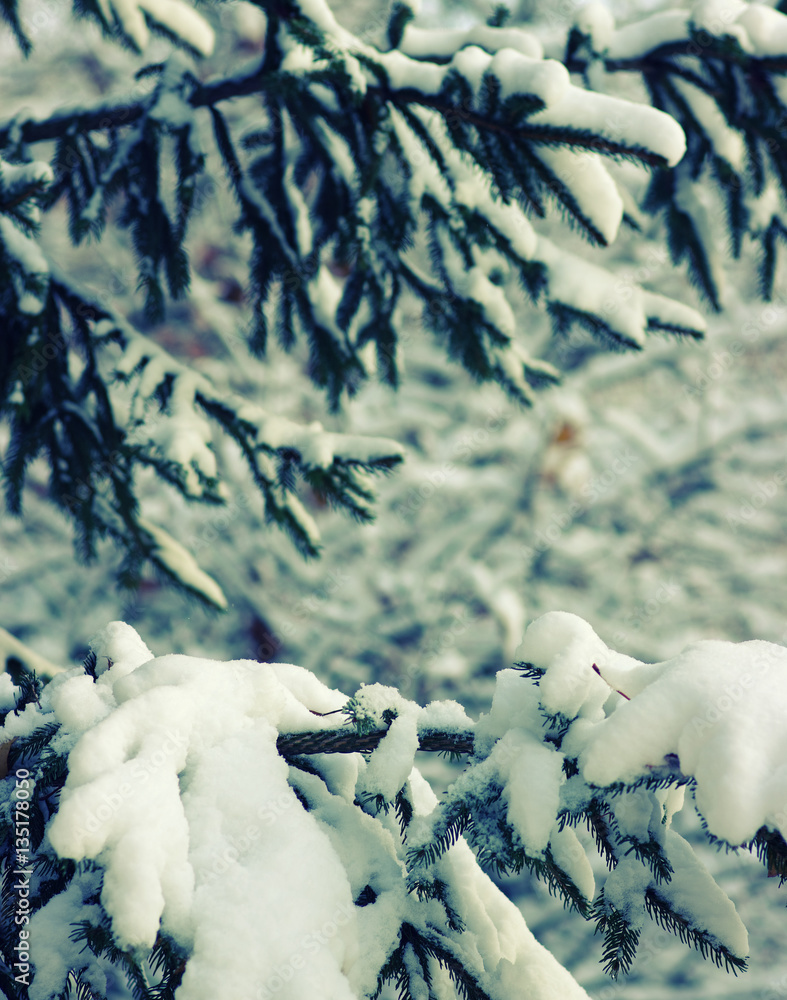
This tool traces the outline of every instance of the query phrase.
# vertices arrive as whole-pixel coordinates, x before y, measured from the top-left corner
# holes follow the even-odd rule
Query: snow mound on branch
[[[592,38],[594,49],[612,60],[635,60],[666,45],[690,42],[689,53],[695,55],[708,44],[708,36],[734,39],[745,53],[760,57],[782,56],[787,46],[787,17],[781,12],[761,3],[746,4],[741,0],[699,0],[688,10],[671,9],[662,11],[615,30],[605,19],[602,28],[596,27],[586,10],[593,12],[602,5],[589,4],[577,18],[576,25]]]
[[[110,623],[91,637],[89,645],[96,658],[95,672],[98,676],[109,668],[113,668],[113,679],[123,676],[149,660],[153,659],[153,654],[132,627],[123,622],[117,621]]]
[[[131,626],[115,621],[95,635],[91,644],[102,668],[96,681],[76,672],[58,678],[43,693],[37,722],[59,722],[64,731],[57,737],[71,747],[60,807],[46,829],[49,842],[61,858],[95,859],[103,870],[101,901],[120,947],[149,949],[161,930],[190,953],[177,1000],[222,1000],[314,997],[343,1000],[374,992],[369,960],[384,964],[404,922],[417,923],[424,906],[409,890],[391,828],[354,806],[354,787],[365,766],[360,754],[345,754],[325,765],[331,780],[289,767],[277,750],[278,734],[337,727],[333,716],[348,700],[300,667],[243,660],[225,663],[178,654],[154,658]],[[468,846],[460,840],[439,862],[467,926],[458,943],[461,961],[496,996],[524,990],[534,1000],[581,1000],[588,995],[534,938],[516,907],[484,876]],[[378,754],[383,785],[408,781],[415,813],[426,817],[438,802],[412,762],[418,729],[444,721],[457,728],[470,721],[452,702],[419,709],[399,698],[400,713],[365,772],[367,786]],[[55,951],[44,947],[47,930],[69,901],[56,895],[35,915],[33,960],[41,948],[42,983],[50,996],[61,991],[74,954],[63,940]],[[382,713],[393,691],[373,684],[360,699],[371,715]],[[371,878],[380,892],[374,906],[353,903]]]
[[[180,0],[98,0],[101,12],[107,23],[112,24],[114,20],[123,32],[133,43],[140,52],[147,48],[150,38],[146,17],[160,25],[202,55],[207,56],[213,51],[215,36],[213,30],[204,18],[190,6]]]
[[[255,995],[254,990],[301,949],[304,936],[332,922],[337,929],[329,944],[293,975],[301,987],[336,997],[352,996],[343,971],[353,914],[349,886],[332,848],[312,817],[301,809],[287,781],[287,766],[275,749],[279,728],[320,728],[321,719],[310,711],[309,684],[297,668],[282,669],[249,661],[222,663],[176,655],[154,659],[131,627],[115,622],[94,639],[94,650],[114,663],[96,684],[111,696],[108,716],[80,735],[69,756],[69,772],[59,811],[48,829],[50,842],[61,857],[100,859],[105,871],[101,898],[121,946],[151,948],[160,926],[193,952],[178,998]],[[73,725],[69,695],[83,696],[84,677],[72,677],[58,685],[51,706],[56,720]],[[344,704],[344,697],[324,688],[318,701],[322,708]],[[281,900],[309,895],[307,909],[281,907]],[[260,912],[277,913],[268,933],[260,933]],[[212,930],[218,923],[235,948],[220,947]],[[290,691],[290,679],[303,700]],[[249,958],[237,963],[238,952]]]
[[[658,768],[679,766],[683,775],[694,778],[696,803],[712,834],[735,846],[749,841],[764,824],[787,837],[787,733],[783,724],[787,713],[787,648],[763,641],[736,642],[696,641],[675,658],[648,665],[608,649],[584,620],[566,613],[550,613],[536,620],[527,630],[518,656],[545,672],[540,681],[541,703],[547,711],[577,718],[563,748],[577,753],[583,777],[597,786],[635,782]]]

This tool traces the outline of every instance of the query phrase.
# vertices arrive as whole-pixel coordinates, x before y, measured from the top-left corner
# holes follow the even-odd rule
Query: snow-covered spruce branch
[[[140,999],[153,1000],[164,987],[179,1000],[226,1000],[275,992],[285,973],[291,997],[323,996],[371,998],[390,980],[409,998],[430,982],[458,997],[503,1000],[522,994],[541,1000],[587,1000],[587,995],[532,937],[520,913],[481,871],[516,872],[526,867],[603,933],[602,961],[613,976],[630,968],[647,915],[709,958],[733,971],[744,970],[748,936],[730,901],[671,823],[689,789],[711,839],[733,847],[754,845],[772,874],[787,876],[787,803],[781,723],[787,708],[786,649],[767,643],[698,642],[664,664],[643,664],[607,649],[586,623],[569,614],[551,613],[534,622],[523,637],[520,668],[499,671],[492,707],[474,724],[456,702],[434,702],[422,708],[381,684],[362,686],[350,700],[298,666],[240,661],[221,663],[180,655],[154,657],[133,629],[116,621],[94,637],[85,670],[71,668],[44,688],[5,686],[1,744],[8,752],[3,865],[27,870],[23,985],[41,999],[59,997],[68,984],[89,983],[92,998],[104,997],[107,963],[126,975]],[[470,754],[462,771],[439,802],[414,764],[419,749]],[[598,892],[579,829],[586,822],[610,871]],[[10,835],[23,799],[27,840],[15,847]],[[322,934],[306,961],[297,960],[311,931]],[[10,998],[19,994],[9,961],[4,969]],[[4,908],[14,905],[12,878],[2,888]],[[231,935],[233,950],[215,945]]]
[[[395,88],[369,85],[364,92],[371,98],[401,106],[417,105],[434,110],[445,119],[460,118],[467,124],[479,130],[498,133],[518,142],[532,142],[585,149],[609,156],[631,158],[653,167],[667,167],[668,162],[663,153],[583,131],[536,125],[529,127],[526,121],[497,121],[472,110],[464,103],[447,103],[414,87]],[[60,111],[46,117],[18,118],[0,126],[0,147],[7,147],[12,140],[27,145],[54,140],[69,134],[79,134],[128,127],[140,120],[147,112],[147,105],[142,100],[131,103],[98,104],[94,107]],[[198,83],[188,97],[188,104],[195,109],[212,107],[222,102],[275,90],[280,82],[279,74],[256,68],[249,74],[232,76],[210,83]]]
[[[148,465],[189,499],[221,504],[229,497],[216,460],[209,418],[220,425],[242,450],[263,497],[265,518],[286,530],[305,554],[316,555],[320,544],[318,527],[293,490],[295,472],[327,501],[361,520],[370,521],[373,498],[368,474],[386,472],[403,458],[401,446],[390,440],[329,433],[317,421],[306,427],[270,414],[259,407],[217,389],[208,378],[189,369],[153,341],[56,275],[52,280],[52,292],[74,320],[90,350],[113,343],[121,349],[113,367],[115,378],[133,389],[131,397],[111,386],[103,408],[110,427],[95,423],[87,412],[69,404],[91,426],[102,460],[87,463],[84,480],[57,493],[54,499],[86,524],[86,530],[107,531],[138,559],[149,559],[173,581],[221,608],[225,602],[220,589],[197,565],[190,553],[160,528],[140,516],[135,505],[126,503],[120,487],[133,477],[134,465]],[[114,488],[114,502],[106,497],[100,483],[107,478]],[[52,402],[54,420],[64,405],[62,400]]]
[[[594,242],[605,244],[613,240],[623,215],[615,184],[589,149],[653,164],[675,164],[683,152],[684,136],[672,119],[655,110],[572,87],[567,71],[555,60],[543,60],[534,38],[522,48],[487,52],[476,46],[462,48],[446,63],[418,60],[395,49],[384,53],[343,31],[323,7],[308,31],[304,23],[317,12],[271,16],[266,57],[258,72],[202,86],[190,74],[167,70],[144,106],[79,112],[51,122],[20,122],[2,134],[34,139],[65,130],[80,132],[89,152],[63,134],[58,158],[71,167],[53,188],[53,195],[68,194],[75,235],[102,226],[107,191],[123,186],[134,207],[132,226],[151,312],[160,314],[163,301],[157,274],[180,244],[190,204],[183,203],[180,223],[169,223],[158,196],[147,200],[138,196],[139,178],[159,158],[157,128],[179,135],[189,169],[179,187],[193,185],[202,168],[188,109],[211,107],[217,141],[255,246],[251,278],[256,291],[254,349],[265,349],[268,305],[278,297],[280,338],[291,345],[297,321],[312,333],[313,375],[334,401],[367,376],[368,363],[358,352],[368,341],[376,344],[379,370],[388,381],[397,381],[396,306],[404,286],[425,302],[427,320],[477,377],[497,379],[522,402],[530,401],[530,387],[557,377],[553,368],[530,358],[516,340],[514,315],[499,277],[517,271],[532,297],[547,305],[559,331],[578,321],[617,344],[640,347],[648,329],[697,334],[705,324],[694,311],[637,289],[623,301],[611,276],[538,240],[515,197],[520,195],[540,216],[553,198]],[[254,91],[262,92],[273,138],[248,140],[261,153],[246,167],[215,104]],[[419,212],[428,219],[438,295],[411,277],[406,251],[420,227]],[[115,122],[129,123],[136,134],[120,142],[119,153],[140,163],[131,185],[117,155],[97,149],[87,133],[94,127],[108,128],[114,140]],[[187,280],[184,260],[166,271],[172,295],[183,293]],[[317,169],[319,192],[305,200],[298,177]],[[343,283],[330,273],[331,255],[337,252],[352,271]],[[406,188],[394,183],[385,161],[401,166]],[[316,226],[311,216],[317,206],[326,210]]]
[[[199,204],[207,154],[196,114],[205,108],[239,213],[238,227],[251,235],[249,348],[262,356],[272,332],[287,350],[300,338],[308,340],[310,376],[335,407],[374,373],[395,387],[400,374],[402,300],[406,292],[422,304],[424,321],[477,379],[495,380],[523,404],[532,401],[534,388],[559,378],[559,371],[527,351],[509,292],[514,279],[549,313],[557,336],[579,323],[611,347],[641,348],[652,330],[700,336],[705,322],[695,310],[636,285],[622,288],[614,274],[544,238],[530,222],[555,203],[596,245],[611,243],[624,219],[624,197],[599,153],[675,166],[685,150],[685,133],[670,114],[575,86],[565,66],[544,56],[538,41],[526,33],[490,28],[433,58],[377,48],[344,31],[322,3],[270,10],[264,59],[250,72],[203,85],[178,57],[149,70],[153,89],[133,104],[72,110],[45,120],[17,121],[0,131],[5,158],[0,165],[0,280],[11,348],[2,379],[5,407],[13,425],[13,443],[5,464],[12,508],[19,509],[28,461],[45,447],[53,461],[53,494],[68,498],[84,556],[93,556],[95,537],[108,533],[129,551],[122,578],[133,583],[145,558],[168,572],[189,555],[137,517],[132,466],[144,461],[191,499],[223,500],[204,418],[214,419],[240,446],[266,499],[266,514],[289,530],[307,553],[316,551],[314,527],[286,484],[298,462],[316,492],[365,520],[371,498],[361,472],[390,465],[393,452],[341,456],[331,467],[307,460],[284,426],[210,393],[202,379],[129,334],[117,373],[137,380],[134,449],[118,466],[111,461],[126,431],[112,416],[118,389],[106,386],[95,353],[96,327],[69,304],[35,238],[42,214],[64,197],[74,244],[101,233],[110,218],[129,230],[149,321],[163,318],[168,299],[186,295],[190,276],[186,239],[189,220]],[[218,105],[250,94],[261,97],[263,123],[239,140]],[[55,138],[53,165],[26,162],[28,144]],[[152,427],[153,396],[160,407],[177,406],[188,422],[171,417]],[[94,466],[106,470],[107,500],[95,487]],[[197,592],[218,591],[202,575]],[[69,365],[85,376],[74,384]],[[122,197],[121,213],[109,212]]]
[[[678,120],[689,138],[686,156],[669,176],[654,177],[645,203],[650,211],[663,213],[673,259],[687,261],[692,279],[713,307],[721,308],[724,286],[722,263],[713,246],[727,236],[734,256],[739,258],[747,236],[759,244],[759,281],[762,294],[768,300],[773,295],[778,246],[787,241],[787,221],[783,209],[787,180],[786,107],[782,76],[787,68],[787,18],[781,11],[731,0],[699,0],[684,10],[662,11],[618,28],[605,5],[589,3],[578,15],[567,44],[565,64],[592,85],[600,67],[609,76],[618,72],[638,75],[652,104]],[[718,222],[721,205],[725,209],[723,222]]]
[[[376,749],[389,730],[384,729],[365,733],[349,732],[345,730],[334,732],[329,730],[305,733],[281,735],[277,741],[277,749],[282,756],[287,757],[304,754],[370,752]],[[418,747],[420,751],[443,753],[453,755],[473,753],[473,738],[471,733],[464,734],[453,732],[427,732],[419,735]]]

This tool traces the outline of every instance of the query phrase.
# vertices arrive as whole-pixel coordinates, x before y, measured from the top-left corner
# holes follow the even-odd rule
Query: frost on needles
[[[608,649],[583,620],[566,613],[550,613],[533,622],[524,636],[517,668],[500,671],[491,708],[474,723],[455,701],[416,706],[391,688],[367,684],[349,699],[300,667],[243,660],[223,663],[182,655],[154,656],[131,627],[116,621],[94,637],[87,666],[60,673],[47,687],[3,685],[4,719],[0,743],[8,752],[7,775],[2,782],[3,913],[25,913],[21,925],[4,924],[0,986],[8,998],[106,997],[107,974],[124,975],[137,999],[217,1000],[376,997],[389,981],[407,998],[458,996],[467,1000],[560,1000],[587,995],[530,933],[521,914],[484,872],[534,871],[577,915],[596,922],[603,935],[601,958],[613,977],[630,966],[647,917],[733,972],[745,969],[747,934],[734,906],[671,823],[688,794],[713,842],[757,850],[771,875],[787,876],[787,772],[784,762],[787,651],[767,642],[696,642],[670,661],[647,665]],[[414,764],[418,748],[451,750],[465,759],[464,768],[440,801]],[[597,887],[587,853],[595,845],[610,868]],[[21,907],[12,869],[22,870],[27,900]],[[22,940],[28,960],[20,964],[14,947]]]

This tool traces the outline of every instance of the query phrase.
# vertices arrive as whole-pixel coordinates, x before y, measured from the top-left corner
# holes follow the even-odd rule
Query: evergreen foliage
[[[434,702],[423,709],[382,685],[363,686],[338,712],[324,707],[339,694],[286,669],[245,661],[224,665],[181,656],[152,659],[129,627],[116,623],[94,640],[94,655],[38,694],[24,682],[5,723],[10,746],[3,790],[3,935],[0,945],[1,988],[7,997],[25,1000],[36,975],[18,962],[19,873],[26,877],[32,970],[45,933],[60,956],[56,974],[46,962],[39,973],[57,986],[50,996],[108,998],[105,974],[123,977],[134,1000],[175,998],[193,955],[170,919],[166,870],[161,876],[166,908],[151,947],[132,946],[122,930],[126,916],[140,912],[135,879],[120,896],[114,889],[130,848],[111,833],[115,818],[152,774],[174,767],[181,782],[169,790],[164,776],[148,808],[164,810],[181,800],[192,825],[199,821],[187,805],[200,783],[200,753],[224,754],[221,739],[237,740],[237,724],[209,735],[196,712],[198,691],[212,720],[217,667],[242,686],[235,697],[251,734],[285,690],[301,712],[301,725],[285,724],[275,740],[289,767],[280,779],[295,797],[302,824],[315,821],[337,846],[363,934],[371,934],[353,977],[375,998],[392,982],[400,997],[443,996],[507,1000],[509,994],[494,948],[489,952],[489,915],[479,921],[479,893],[491,915],[500,907],[480,868],[502,875],[528,869],[601,935],[600,960],[612,978],[628,971],[635,959],[646,916],[712,961],[736,973],[746,970],[745,934],[729,900],[670,822],[686,789],[702,803],[704,775],[700,766],[686,775],[668,759],[653,759],[624,782],[596,785],[587,774],[592,739],[605,741],[605,725],[638,698],[622,695],[600,678],[585,646],[571,642],[572,616],[557,614],[536,621],[524,638],[541,662],[527,677],[517,670],[501,670],[491,710],[472,724],[455,703]],[[454,783],[439,802],[412,764],[420,742],[463,742],[469,754]],[[787,858],[782,821],[765,823],[751,840],[738,845],[721,835],[718,820],[707,836],[722,847],[755,851],[769,875],[784,874]],[[186,749],[178,760],[150,753],[169,723],[175,692]],[[729,648],[760,698],[772,698],[772,683],[743,643]],[[610,873],[597,891],[578,828],[586,826]],[[96,727],[73,712],[91,703],[86,690],[93,687],[108,713]],[[217,857],[195,874],[197,891],[221,879],[228,866]],[[279,866],[277,839],[296,835],[268,822],[264,852]],[[553,701],[558,690],[565,708],[561,739],[555,740]],[[534,979],[525,996],[563,997],[562,987],[536,987]],[[734,812],[738,808],[722,781],[714,803]],[[719,643],[707,643],[706,668],[713,674]],[[263,815],[248,802],[246,830]],[[317,730],[300,728],[316,716],[326,717]],[[247,765],[257,773],[270,764],[250,758]],[[515,924],[497,928],[503,935],[521,935]],[[729,690],[729,678],[722,670],[717,691]],[[79,948],[70,950],[55,939],[64,935]],[[296,754],[283,750],[287,740],[299,741]],[[670,662],[658,665],[661,677],[670,677]],[[243,970],[249,958],[240,952],[235,958]],[[280,795],[268,801],[288,811]],[[227,929],[213,926],[209,933],[221,937]],[[236,850],[237,865],[250,863]],[[530,953],[527,964],[545,961]],[[604,656],[614,670],[615,653]]]
[[[126,230],[136,262],[140,302],[150,324],[189,288],[188,231],[209,157],[219,154],[237,203],[236,231],[250,234],[248,348],[264,356],[272,334],[287,351],[307,343],[309,375],[335,409],[373,375],[395,386],[400,378],[403,300],[415,297],[425,324],[476,378],[496,381],[519,403],[531,403],[533,390],[560,377],[553,365],[535,358],[522,333],[517,283],[533,306],[547,309],[557,338],[579,323],[608,348],[640,348],[651,331],[701,337],[705,322],[695,310],[644,287],[622,283],[598,261],[571,254],[537,229],[553,207],[594,246],[609,245],[622,222],[637,227],[648,212],[664,219],[666,241],[713,307],[722,296],[715,199],[723,199],[730,247],[738,255],[751,236],[761,247],[760,283],[767,298],[772,292],[778,245],[784,232],[778,193],[787,174],[782,150],[779,41],[784,16],[766,8],[716,24],[702,5],[616,29],[605,9],[589,4],[568,36],[565,63],[545,58],[536,35],[508,25],[500,7],[485,26],[449,33],[418,28],[406,3],[394,4],[385,40],[376,45],[342,28],[325,5],[259,4],[269,21],[263,58],[245,71],[203,84],[188,63],[188,54],[210,51],[213,29],[181,0],[151,3],[80,5],[78,12],[143,51],[150,27],[165,30],[185,51],[139,72],[148,89],[134,104],[89,107],[0,125],[0,284],[7,335],[0,365],[0,401],[12,433],[3,464],[8,509],[20,512],[29,463],[43,453],[51,470],[50,496],[73,519],[79,556],[91,560],[101,537],[110,537],[125,555],[119,578],[132,586],[148,564],[207,602],[222,607],[224,596],[178,541],[142,513],[137,492],[138,473],[146,465],[190,500],[224,505],[230,488],[216,459],[216,434],[235,439],[263,496],[265,519],[284,529],[307,556],[319,551],[318,528],[296,493],[304,486],[362,521],[372,516],[368,474],[389,470],[403,455],[395,442],[324,437],[319,427],[300,429],[218,394],[206,380],[115,314],[110,301],[95,301],[41,251],[36,236],[43,216],[64,198],[73,242],[100,238],[109,218]],[[590,89],[599,80],[608,90],[616,72],[641,75],[649,103],[639,104]],[[260,102],[264,121],[236,135],[224,105],[251,94]],[[626,160],[652,170],[652,182],[640,207],[614,162]],[[24,52],[30,51],[11,0],[2,9]],[[54,142],[50,164],[36,159],[45,141]]]

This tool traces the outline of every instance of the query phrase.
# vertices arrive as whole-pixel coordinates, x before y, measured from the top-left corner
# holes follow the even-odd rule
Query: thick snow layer
[[[787,15],[757,2],[744,7],[737,19],[735,26],[744,30],[756,55],[762,57],[783,56],[787,48]]]
[[[572,880],[587,901],[593,901],[595,894],[595,880],[592,868],[585,849],[574,831],[570,826],[566,826],[561,831],[556,823],[549,837],[550,849],[555,862]]]
[[[724,28],[738,19],[748,6],[743,0],[697,0],[691,7],[691,17],[694,25],[717,35],[721,34]]]
[[[689,33],[689,12],[682,10],[665,10],[617,29],[610,39],[605,55],[609,60],[623,60],[636,59],[646,53],[665,45],[686,40]]]
[[[367,766],[356,754],[328,766],[326,779],[289,767],[276,751],[277,733],[336,727],[323,713],[334,712],[346,700],[300,667],[242,661],[223,663],[178,654],[149,659],[149,649],[129,626],[115,621],[93,637],[93,650],[106,665],[96,681],[76,671],[53,682],[43,696],[39,718],[60,722],[73,744],[59,810],[48,826],[48,841],[61,857],[96,860],[102,870],[101,899],[120,947],[151,947],[160,928],[190,952],[177,1000],[236,1000],[240,997],[322,998],[348,1000],[375,990],[368,969],[381,967],[395,945],[402,921],[427,929],[445,920],[439,902],[420,902],[408,889],[399,853],[404,849],[395,818],[369,816],[353,804],[355,776],[360,772],[368,789],[407,782],[417,817],[426,820],[438,801],[411,763],[417,742],[418,708],[379,684],[362,689],[361,700],[370,714],[381,714],[398,698],[399,715]],[[516,984],[536,1000],[581,999],[588,996],[531,934],[518,910],[481,871],[468,847],[461,839],[439,861],[439,873],[451,887],[451,900],[467,926],[452,942],[458,957],[494,996]],[[75,878],[67,892],[53,898],[34,917],[32,963],[40,972],[30,996],[42,998],[59,990],[76,953],[59,928],[92,914],[80,906],[90,887]],[[546,754],[550,759],[544,815],[556,809],[559,755],[525,737],[527,753]],[[550,828],[535,815],[526,816],[523,801],[511,806],[542,843]],[[357,907],[352,902],[367,884],[378,894],[373,906]],[[498,764],[510,768],[514,746],[501,743]],[[461,714],[449,704],[447,715],[459,723]],[[305,811],[295,788],[311,803]],[[424,710],[431,722],[442,713]]]
[[[654,108],[607,95],[590,92],[577,87],[570,87],[559,101],[528,118],[528,125],[547,128],[550,132],[577,131],[579,122],[582,130],[588,130],[612,143],[622,145],[628,149],[645,151],[663,158],[667,165],[673,166],[684,156],[686,141],[682,128],[672,117]]]
[[[514,95],[526,94],[536,96],[548,107],[560,100],[571,87],[569,73],[561,62],[530,57],[512,48],[504,48],[492,55],[474,44],[456,52],[449,63],[442,65],[410,58],[398,49],[376,55],[377,60],[386,71],[391,86],[396,89],[413,88],[424,94],[435,95],[441,90],[448,75],[458,71],[468,82],[476,94],[480,91],[486,73],[496,77],[500,84],[500,95],[503,100]]]
[[[392,802],[405,783],[413,767],[418,744],[417,710],[403,713],[392,722],[387,733],[373,753],[362,776],[362,789],[382,795],[386,802]]]
[[[145,20],[145,14],[184,41],[202,55],[209,55],[213,50],[215,38],[212,28],[191,6],[179,0],[99,0],[99,5],[106,20],[112,24],[114,14],[122,29],[141,52],[146,48],[151,36]]]
[[[605,656],[606,648],[590,626],[576,616],[565,612],[552,612],[542,616],[530,625],[517,652],[517,659],[545,671],[539,687],[541,703],[550,714],[562,713],[572,717],[582,714],[600,719],[603,705],[609,694],[609,687],[592,671],[592,664]]]
[[[581,8],[575,20],[575,25],[578,30],[589,38],[591,46],[594,52],[599,53],[606,51],[614,32],[614,17],[608,6],[596,0],[592,0]]]
[[[155,657],[132,627],[123,622],[114,621],[95,633],[89,640],[90,647],[96,657],[95,673],[98,677],[109,668],[113,668],[113,679],[123,676]]]
[[[132,629],[115,622],[93,641],[102,658],[118,657],[95,685],[109,709],[104,718],[78,717],[74,707],[85,698],[85,676],[70,677],[57,686],[49,708],[79,738],[69,756],[69,777],[48,838],[62,857],[100,858],[105,870],[102,898],[118,938],[125,945],[150,947],[160,922],[194,954],[179,997],[251,995],[253,984],[273,972],[297,951],[307,930],[300,912],[285,913],[278,904],[299,885],[309,887],[309,919],[317,930],[329,920],[350,926],[352,911],[349,889],[329,845],[311,817],[301,809],[286,781],[286,767],[274,749],[278,726],[320,728],[320,719],[289,691],[288,680],[311,702],[311,678],[300,678],[298,668],[274,668],[246,660],[226,665],[177,655],[144,661],[147,651]],[[328,996],[352,996],[341,971],[344,929],[333,944],[296,976],[305,990],[323,977]],[[216,914],[221,912],[222,939],[229,933],[250,961],[239,964],[214,933]],[[259,935],[259,913],[277,914],[268,934]],[[237,848],[242,833],[247,835],[251,822],[258,832],[246,849]],[[323,708],[337,700],[321,697]]]
[[[534,258],[546,266],[548,278],[548,295],[550,300],[583,314],[601,318],[620,339],[632,347],[644,346],[647,318],[644,307],[642,291],[638,286],[628,286],[619,278],[591,262],[561,249],[547,239],[539,237]]]
[[[147,519],[139,518],[138,523],[151,538],[154,548],[152,558],[160,564],[187,588],[201,595],[213,606],[223,610],[227,607],[227,600],[222,590],[215,580],[201,569],[193,555],[179,542],[167,532]]]
[[[674,86],[686,102],[690,112],[698,123],[702,131],[708,138],[716,154],[725,160],[739,175],[744,172],[746,150],[743,135],[729,126],[716,101],[707,92],[676,76],[673,82]],[[787,18],[780,16],[787,26]]]
[[[674,871],[671,880],[662,882],[656,887],[656,893],[669,902],[675,911],[691,918],[692,923],[699,929],[705,931],[737,956],[746,956],[749,951],[748,933],[735,908],[733,903],[708,872],[686,840],[673,830],[667,829],[665,833],[664,848]]]
[[[540,59],[544,53],[542,47],[535,34],[516,28],[493,28],[486,25],[474,25],[470,28],[442,29],[437,30],[420,28],[412,24],[407,24],[399,48],[407,55],[416,58],[452,57],[458,49],[468,45],[480,46],[490,52],[495,52],[503,48],[509,48],[531,58]]]
[[[550,613],[539,618],[527,630],[519,656],[546,671],[540,682],[541,699],[546,709],[573,717],[581,714],[587,721],[575,724],[567,738],[570,748],[579,753],[582,774],[587,781],[600,786],[635,781],[657,768],[671,766],[668,755],[676,757],[681,773],[694,778],[696,803],[712,834],[734,845],[749,841],[764,824],[787,836],[787,736],[783,725],[787,712],[787,648],[760,640],[741,643],[703,641],[692,644],[682,654],[661,663],[645,664],[608,649],[585,621],[565,613]],[[612,691],[620,692],[608,717],[603,717],[604,703]]]
[[[501,779],[504,783],[504,795],[508,802],[508,819],[517,831],[528,854],[537,856],[546,849],[553,829],[560,798],[560,786],[564,780],[561,755],[543,743],[529,731],[512,729],[498,742],[492,756],[497,764]]]
[[[605,243],[612,243],[616,238],[623,215],[623,202],[614,181],[597,155],[564,148],[536,147],[533,152],[568,191],[570,197],[575,201],[580,213],[601,236]]]
[[[455,894],[455,906],[462,915],[466,930],[459,940],[463,946],[460,957],[471,965],[480,966],[481,984],[493,996],[526,996],[535,1000],[553,1000],[558,997],[574,1000],[587,999],[587,994],[530,932],[518,908],[496,888],[489,877],[479,868],[467,843],[461,838],[440,860],[440,869]],[[417,815],[428,815],[438,803],[434,793],[420,774],[414,770],[410,783]]]
[[[681,302],[642,288],[641,294],[643,307],[650,323],[661,328],[684,330],[704,333],[707,329],[707,321],[703,315],[691,307]]]

